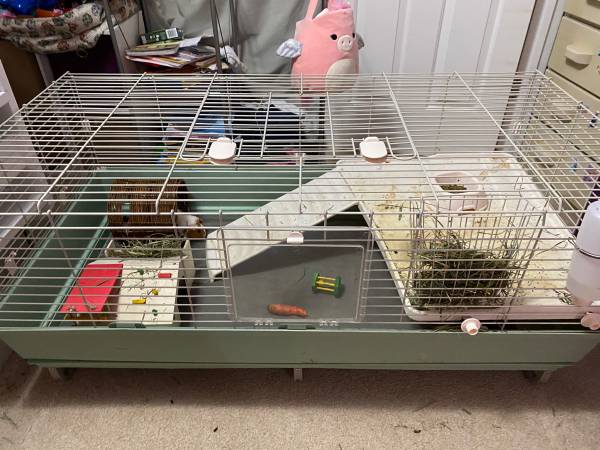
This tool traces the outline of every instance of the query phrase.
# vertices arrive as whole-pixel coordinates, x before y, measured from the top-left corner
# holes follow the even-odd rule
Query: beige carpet
[[[50,449],[135,448],[154,449],[187,448],[244,449],[293,448],[338,449],[466,448],[509,449],[598,449],[600,445],[597,431],[600,427],[600,347],[578,365],[556,372],[546,385],[532,384],[516,372],[430,372],[322,370],[305,370],[303,383],[294,383],[285,370],[204,370],[176,371],[79,369],[71,381],[64,383],[52,381],[46,372],[27,365],[13,356],[0,376],[0,448]]]

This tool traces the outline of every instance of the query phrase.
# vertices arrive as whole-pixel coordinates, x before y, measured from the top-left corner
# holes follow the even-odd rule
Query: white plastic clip
[[[361,156],[367,161],[373,163],[380,163],[385,162],[388,154],[388,150],[384,142],[378,139],[380,138],[374,136],[370,136],[361,141],[359,146]]]
[[[304,235],[300,232],[292,232],[288,235],[287,240],[286,239],[287,244],[295,245],[299,245],[303,244],[304,240]]]
[[[466,318],[461,324],[461,330],[471,336],[477,335],[481,327],[481,324],[479,320],[475,318]]]
[[[226,137],[219,137],[217,140],[211,143],[208,153],[211,163],[218,165],[230,164],[234,160],[236,151],[236,144],[230,138]]]

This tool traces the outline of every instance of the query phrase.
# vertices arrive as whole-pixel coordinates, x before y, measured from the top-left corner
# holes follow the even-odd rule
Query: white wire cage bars
[[[540,73],[403,75],[380,74],[339,77],[317,85],[308,78],[260,75],[88,75],[67,73],[0,127],[2,257],[4,281],[0,317],[3,326],[104,326],[116,323],[149,326],[274,326],[294,322],[326,327],[394,327],[437,326],[475,316],[490,326],[555,323],[575,324],[589,310],[574,305],[565,284],[576,232],[585,208],[598,194],[600,143],[596,116]],[[313,286],[313,275],[342,280],[337,298]],[[369,139],[385,150],[383,158],[369,160],[361,148]],[[234,152],[225,160],[218,160],[210,150],[223,144]],[[271,312],[281,303],[291,307]]]

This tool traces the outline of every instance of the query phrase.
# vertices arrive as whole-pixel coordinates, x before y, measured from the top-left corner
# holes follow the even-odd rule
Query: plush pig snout
[[[337,41],[337,48],[341,51],[347,52],[351,50],[353,46],[354,42],[354,39],[349,35],[344,35],[340,37],[339,37]]]

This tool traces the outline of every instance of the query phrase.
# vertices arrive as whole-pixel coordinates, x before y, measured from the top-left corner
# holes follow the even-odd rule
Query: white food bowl
[[[438,173],[433,179],[433,183],[438,199],[437,204],[440,210],[455,212],[460,212],[479,211],[487,209],[489,205],[489,199],[479,178],[467,172],[457,171]],[[451,186],[456,185],[464,187],[466,189],[452,191],[444,189],[443,186]]]

